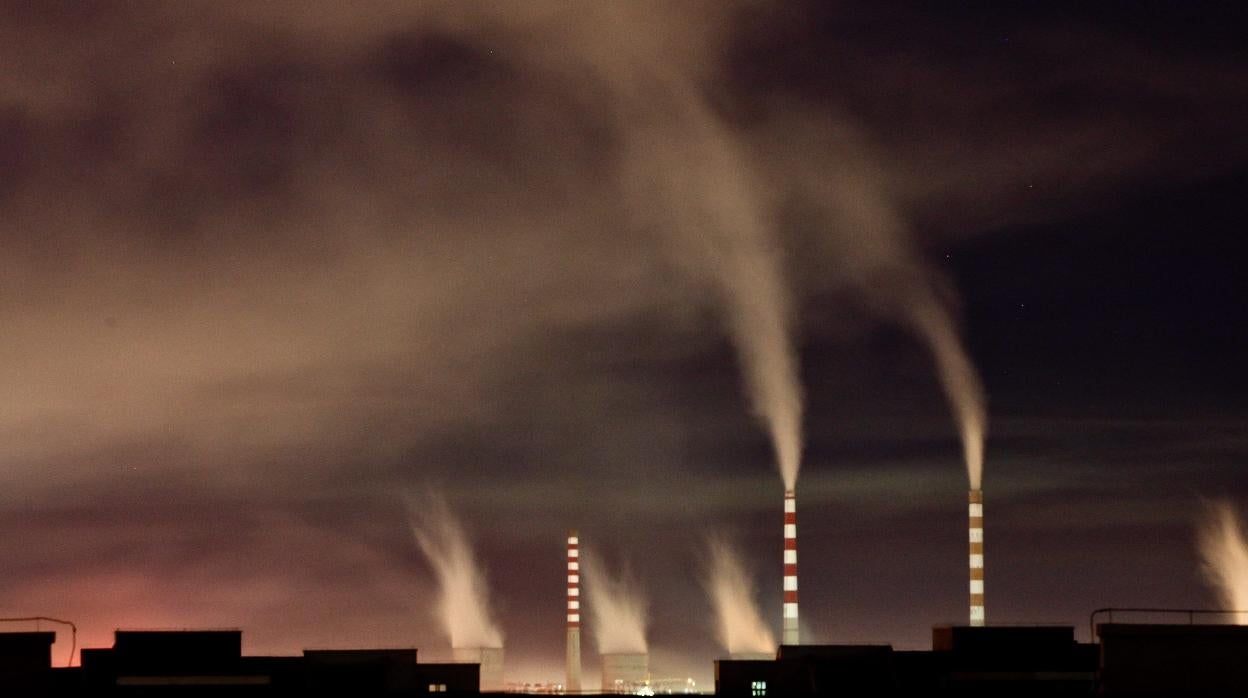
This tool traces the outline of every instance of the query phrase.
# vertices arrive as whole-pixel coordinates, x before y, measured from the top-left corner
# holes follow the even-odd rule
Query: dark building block
[[[114,642],[114,660],[119,671],[147,673],[151,670],[162,672],[218,671],[224,669],[233,670],[241,658],[242,650],[242,633],[238,630],[214,630],[210,631],[116,631]]]
[[[1184,696],[1203,697],[1248,695],[1248,626],[1211,625],[1102,624],[1096,627],[1101,641],[1101,692],[1108,696]]]
[[[420,680],[418,694],[453,694],[458,695],[479,694],[479,664],[451,663],[429,663],[418,665]]]
[[[48,690],[52,678],[51,663],[51,648],[56,636],[54,632],[17,632],[13,633],[0,633],[0,695],[40,695]]]
[[[304,652],[305,688],[327,694],[354,695],[371,696],[406,695],[424,691],[425,687],[421,685],[415,649],[402,650],[309,650]]]

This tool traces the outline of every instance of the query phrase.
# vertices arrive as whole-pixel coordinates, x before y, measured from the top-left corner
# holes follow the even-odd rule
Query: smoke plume
[[[1198,545],[1202,560],[1202,571],[1208,583],[1216,589],[1223,607],[1228,610],[1248,611],[1248,543],[1245,539],[1244,529],[1231,503],[1223,501],[1211,505],[1202,523],[1198,538]],[[1235,623],[1248,626],[1248,613],[1235,614]]]
[[[750,235],[739,238],[743,244],[733,247],[731,255],[724,260],[727,266],[723,272],[723,284],[727,293],[731,325],[738,353],[746,374],[746,385],[755,409],[767,426],[786,491],[795,490],[800,464],[802,440],[802,398],[789,325],[787,292],[781,278],[780,263],[771,247],[760,237]]]
[[[710,556],[705,583],[715,609],[717,622],[717,638],[730,655],[749,653],[774,654],[776,647],[775,639],[771,631],[762,620],[756,602],[754,585],[737,549],[722,537],[712,537],[708,542]]]
[[[454,648],[502,647],[503,637],[491,614],[486,576],[477,561],[470,543],[462,527],[443,500],[431,498],[426,502],[409,505],[413,511],[413,530],[418,543],[434,571],[439,587],[435,613]]]
[[[983,450],[986,427],[985,399],[981,382],[954,327],[954,323],[948,311],[928,294],[910,308],[913,320],[918,332],[928,346],[935,360],[941,382],[959,427],[970,488],[977,490],[982,486]]]
[[[644,595],[628,575],[611,576],[604,566],[602,558],[591,551],[581,548],[581,573],[587,595],[588,608],[592,617],[596,643],[601,654],[622,653],[646,653],[648,649],[646,633],[648,603]]]
[[[622,171],[623,187],[630,197],[655,203],[644,222],[670,232],[667,248],[675,253],[678,265],[707,286],[722,311],[742,369],[745,387],[754,410],[767,429],[786,490],[795,489],[802,446],[802,396],[792,335],[791,292],[785,278],[783,257],[762,177],[746,154],[746,144],[709,105],[702,80],[705,67],[692,60],[681,66],[682,51],[672,46],[635,48],[635,37],[630,36],[610,53],[610,63],[601,67],[617,105],[614,111],[622,137],[627,143]],[[713,36],[697,36],[713,50]]]

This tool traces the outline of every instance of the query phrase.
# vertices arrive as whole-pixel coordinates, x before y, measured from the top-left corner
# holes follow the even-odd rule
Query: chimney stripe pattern
[[[977,489],[969,491],[969,576],[970,608],[969,618],[971,626],[985,626],[984,581],[984,541],[983,518],[983,492]]]
[[[799,621],[798,604],[796,512],[795,493],[790,490],[785,492],[784,500],[783,601],[783,626],[782,642],[786,645],[798,645],[800,640],[798,626]]]
[[[580,624],[579,539],[574,531],[569,533],[567,544],[567,629],[579,628]]]
[[[570,530],[567,539],[567,602],[566,615],[567,621],[566,676],[565,690],[570,693],[579,693],[581,689],[580,634],[580,571],[579,538],[576,530]]]

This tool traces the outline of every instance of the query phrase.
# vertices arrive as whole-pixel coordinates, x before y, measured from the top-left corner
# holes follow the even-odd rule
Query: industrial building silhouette
[[[416,649],[306,650],[299,656],[243,656],[241,630],[212,630],[208,631],[116,631],[113,647],[82,649],[80,667],[52,668],[51,649],[55,632],[0,633],[0,696],[147,697],[215,696],[280,698],[302,696],[404,696],[478,693],[478,664],[418,663]]]
[[[716,661],[716,695],[754,698],[768,696],[1248,696],[1248,626],[1106,622],[1094,625],[1094,643],[1078,643],[1071,626],[936,627],[930,651],[900,651],[886,645],[782,645],[774,659]],[[79,667],[54,668],[51,663],[52,632],[0,632],[0,696],[133,697],[266,697],[327,696],[360,697],[478,694],[479,668],[476,664],[419,664],[416,649],[308,650],[297,656],[243,656],[241,630],[203,631],[116,631],[112,648],[83,648]]]
[[[723,660],[716,662],[716,695],[737,697],[788,696],[991,696],[1003,698],[1089,696],[1156,697],[1213,697],[1248,696],[1248,626],[1229,625],[1108,623],[1093,625],[1094,643],[1077,643],[1071,626],[934,627],[931,651],[898,651],[887,645],[873,646],[855,645],[781,646],[775,660]]]

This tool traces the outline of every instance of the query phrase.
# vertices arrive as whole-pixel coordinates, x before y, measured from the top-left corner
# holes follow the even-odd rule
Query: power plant
[[[759,611],[750,574],[738,551],[723,536],[713,536],[708,539],[709,556],[707,560],[705,586],[716,615],[716,637],[731,659],[775,658],[776,644],[773,633]]]
[[[604,692],[619,693],[635,693],[649,689],[649,646],[647,638],[647,601],[641,590],[625,569],[612,576],[601,556],[578,545],[579,558],[585,562],[579,569],[586,582],[588,608],[591,614],[596,647],[601,661],[601,688]]]
[[[795,493],[792,489],[785,491],[784,500],[783,594],[782,645],[800,645],[798,598],[796,505]]]
[[[579,693],[582,689],[580,637],[580,579],[579,538],[576,530],[570,530],[567,539],[567,566],[566,651],[566,667],[565,690],[570,693]]]
[[[982,626],[986,624],[984,597],[984,541],[983,518],[983,493],[981,489],[972,489],[969,493],[969,601],[969,622],[971,626]]]
[[[480,665],[480,689],[488,691],[502,690],[504,685],[503,634],[492,617],[485,574],[477,559],[467,535],[445,501],[437,498],[430,498],[418,507],[412,503],[413,531],[437,578],[439,592],[435,608],[436,614],[450,640],[453,662]]]
[[[715,661],[715,696],[908,695],[912,696],[1093,695],[1136,697],[1159,695],[1227,696],[1248,694],[1248,672],[1240,670],[1248,645],[1248,627],[1233,624],[1239,610],[1101,609],[1091,613],[1088,642],[1079,642],[1071,625],[986,626],[983,578],[983,492],[977,487],[968,492],[970,611],[968,625],[933,627],[931,650],[897,649],[888,644],[801,645],[797,596],[796,499],[792,488],[784,492],[783,641],[774,653],[730,650],[730,658]],[[50,647],[56,635],[44,632],[0,633],[0,695],[11,689],[23,695],[109,696],[156,695],[144,690],[153,686],[176,687],[159,695],[231,696],[242,687],[255,696],[352,695],[473,694],[511,692],[583,694],[580,650],[582,546],[577,529],[566,535],[566,680],[564,684],[505,684],[504,649],[500,646],[453,647],[453,664],[416,663],[416,649],[306,650],[301,657],[243,657],[240,631],[118,631],[113,649],[83,649],[79,666],[52,670]],[[591,555],[589,591],[604,594],[605,615],[595,608],[601,671],[600,693],[635,695],[695,692],[693,679],[653,679],[644,624],[644,600],[626,578],[610,579]],[[1138,612],[1149,618],[1145,623],[1123,622]],[[1156,623],[1166,613],[1178,617],[1175,623]],[[38,622],[43,617],[0,619]]]
[[[601,655],[601,690],[605,693],[614,693],[635,694],[646,684],[649,675],[648,654],[632,652],[621,652],[619,653],[605,653]]]

